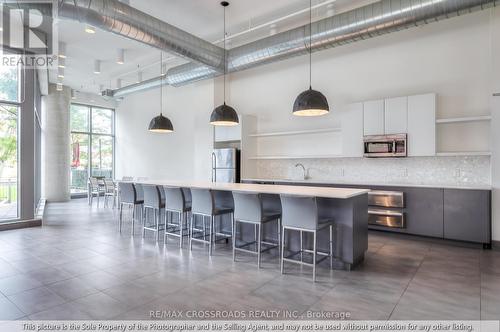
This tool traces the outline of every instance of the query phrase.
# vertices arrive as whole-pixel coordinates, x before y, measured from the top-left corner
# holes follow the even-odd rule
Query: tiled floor
[[[292,274],[280,275],[277,259],[265,254],[263,268],[257,271],[253,257],[243,257],[233,264],[229,248],[218,247],[212,259],[208,258],[206,249],[197,244],[191,254],[187,249],[180,250],[175,239],[170,240],[168,246],[156,245],[151,236],[143,241],[139,235],[132,238],[127,227],[122,235],[117,233],[116,211],[88,206],[85,199],[68,203],[48,204],[46,224],[41,228],[0,232],[0,320],[25,319],[149,319],[151,311],[220,309],[249,311],[256,310],[288,310],[305,316],[308,311],[349,312],[352,319],[496,319],[500,316],[500,252],[486,251],[415,238],[408,238],[380,233],[371,233],[365,263],[354,271],[330,271],[324,267],[319,269],[318,283],[312,284],[309,269],[287,268]]]

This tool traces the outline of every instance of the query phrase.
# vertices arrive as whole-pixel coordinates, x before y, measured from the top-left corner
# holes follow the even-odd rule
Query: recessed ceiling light
[[[85,28],[85,32],[91,34],[95,34],[96,32],[96,31],[95,27],[94,27],[90,25],[86,25]]]
[[[118,49],[117,54],[117,64],[124,64],[125,60],[124,62],[124,56],[125,50],[123,49]]]
[[[63,68],[67,67],[65,65],[65,58],[59,58],[58,61],[58,66],[59,68]]]
[[[94,63],[94,73],[96,74],[100,74],[101,72],[101,61],[99,60],[95,60]]]
[[[66,43],[61,41],[58,46],[58,54],[59,58],[66,58]]]

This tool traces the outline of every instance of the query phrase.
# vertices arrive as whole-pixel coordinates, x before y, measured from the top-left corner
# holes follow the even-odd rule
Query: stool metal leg
[[[281,274],[284,274],[284,260],[285,242],[285,227],[282,227],[281,238]]]
[[[214,222],[214,218],[212,215],[210,218],[209,239],[209,255],[212,256],[213,246],[214,243],[213,238],[213,232]]]
[[[136,210],[136,206],[134,205],[132,209],[133,209],[132,214],[132,228],[131,235],[133,236],[135,233],[135,218]]]
[[[120,203],[120,205],[119,210],[120,208],[119,217],[119,233],[121,233],[122,226],[123,212],[123,203]]]
[[[256,229],[258,229],[257,244],[257,249],[258,263],[258,267],[260,270],[261,264],[261,249],[262,231],[262,224],[258,224],[260,225],[255,225],[257,226]]]
[[[317,231],[314,231],[313,234],[313,282],[317,281],[316,280],[316,263],[317,245]]]
[[[191,214],[191,220],[189,232],[189,243],[190,251],[192,250],[192,246],[193,230],[194,225],[195,221],[195,215],[193,214]]]
[[[236,260],[236,237],[237,227],[237,220],[234,220],[233,226],[234,225],[232,234],[233,240],[233,247],[232,251],[233,261],[234,263]]]
[[[329,231],[330,239],[329,237],[330,243],[330,269],[333,269],[333,227],[331,224],[329,227]]]
[[[183,235],[184,217],[185,213],[181,211],[180,213],[179,211],[179,228],[180,240],[179,247],[182,248],[183,242]]]

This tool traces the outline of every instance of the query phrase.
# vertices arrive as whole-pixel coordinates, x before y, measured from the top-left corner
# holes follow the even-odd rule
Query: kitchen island
[[[334,254],[337,261],[336,267],[350,270],[361,262],[368,247],[368,228],[367,221],[368,189],[303,186],[257,184],[173,181],[156,180],[158,181],[140,181],[139,184],[149,184],[175,187],[209,189],[214,190],[219,200],[224,200],[226,204],[232,204],[232,192],[235,191],[265,194],[278,197],[280,194],[314,197],[318,198],[318,204],[332,216],[336,223],[336,230],[334,236]],[[318,233],[318,250],[328,251],[329,246],[328,234]],[[290,235],[289,241],[292,247],[296,247],[300,241],[298,236]],[[309,241],[305,239],[305,247]]]

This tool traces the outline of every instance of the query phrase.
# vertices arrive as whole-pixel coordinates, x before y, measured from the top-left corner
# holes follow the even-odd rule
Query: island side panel
[[[336,258],[347,264],[346,268],[351,268],[364,261],[364,255],[368,248],[368,215],[367,211],[368,201],[368,194],[363,194],[347,199],[321,199],[320,204],[328,210],[328,214],[333,216],[336,226],[334,245],[335,254]],[[320,248],[325,248],[324,237],[321,238]]]

